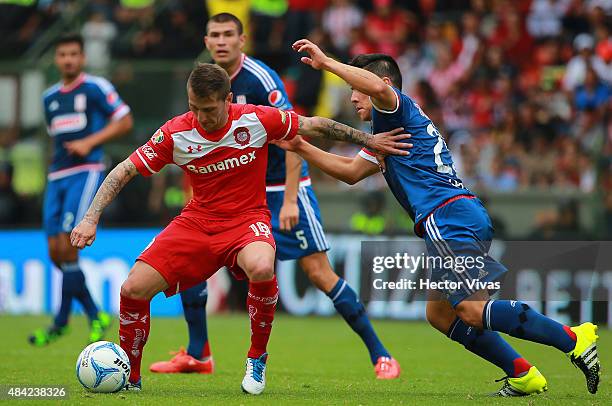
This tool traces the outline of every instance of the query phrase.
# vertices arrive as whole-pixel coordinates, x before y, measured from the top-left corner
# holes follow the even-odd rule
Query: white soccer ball
[[[123,388],[128,381],[131,367],[128,357],[124,350],[118,345],[114,343],[106,341],[99,341],[89,345],[82,351],[77,360],[76,367],[76,374],[79,381],[86,389],[92,392],[107,393],[117,392]]]

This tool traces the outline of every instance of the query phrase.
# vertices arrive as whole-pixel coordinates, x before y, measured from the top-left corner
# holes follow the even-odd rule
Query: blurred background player
[[[376,334],[368,318],[363,305],[347,282],[334,273],[325,252],[329,249],[321,223],[321,217],[316,197],[312,188],[307,165],[297,154],[285,151],[277,146],[269,145],[266,181],[266,200],[272,216],[272,229],[277,246],[276,257],[281,260],[297,260],[312,283],[332,300],[336,309],[350,326],[362,339],[368,351],[378,379],[396,379],[400,373],[399,363],[393,359]],[[276,72],[259,60],[249,57],[242,52],[245,42],[242,23],[235,15],[221,12],[208,20],[205,44],[215,62],[226,70],[231,79],[233,102],[240,104],[266,105],[285,110],[293,109],[282,82]],[[214,369],[208,338],[205,307],[207,300],[207,286],[205,282],[180,293],[189,332],[189,344],[186,352],[183,348],[169,361],[158,362],[151,365],[150,370],[159,373],[212,373]]]
[[[78,250],[70,245],[69,234],[73,228],[83,217],[103,178],[104,167],[102,145],[108,141],[126,134],[131,130],[133,124],[130,109],[121,99],[110,82],[103,78],[84,73],[85,55],[81,35],[67,34],[57,39],[55,51],[55,64],[60,73],[61,81],[48,89],[43,94],[44,112],[49,135],[52,139],[53,153],[48,172],[48,181],[44,200],[43,221],[48,240],[49,254],[54,265],[62,271],[61,305],[51,327],[37,330],[28,339],[36,346],[46,345],[66,333],[73,298],[79,301],[90,322],[90,342],[100,341],[110,323],[110,318],[105,312],[99,312],[86,285],[85,278],[78,261]]]
[[[381,54],[359,55],[346,65],[329,58],[314,44],[307,40],[299,40],[294,45],[294,50],[309,53],[301,61],[317,69],[323,69],[338,75],[353,88],[351,99],[361,120],[372,120],[373,132],[379,132],[400,126],[411,129],[411,141],[415,151],[408,157],[386,157],[381,164],[389,187],[402,206],[415,221],[415,233],[425,239],[429,255],[437,255],[442,257],[473,256],[475,252],[485,257],[484,267],[473,267],[460,271],[433,268],[432,280],[448,280],[464,283],[464,288],[431,292],[427,307],[427,320],[436,328],[471,351],[503,369],[507,375],[503,387],[496,393],[500,396],[522,396],[547,390],[547,381],[538,370],[523,358],[499,336],[498,331],[519,338],[552,346],[567,354],[573,364],[585,374],[588,392],[595,393],[598,387],[600,366],[596,348],[597,326],[587,323],[571,328],[541,314],[523,302],[512,300],[489,300],[488,291],[469,287],[467,279],[485,282],[498,280],[508,269],[487,255],[488,247],[493,237],[492,225],[485,208],[472,192],[465,188],[454,168],[452,158],[442,136],[418,104],[401,92],[402,78],[396,62],[389,56]],[[364,149],[354,158],[342,157],[327,153],[298,139],[293,141],[296,151],[329,174],[349,183],[354,183],[377,172],[379,163],[372,152]]]

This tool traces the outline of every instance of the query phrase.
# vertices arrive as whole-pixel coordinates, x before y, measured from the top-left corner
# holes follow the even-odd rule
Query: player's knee
[[[477,307],[474,302],[465,301],[461,303],[455,308],[457,315],[463,322],[469,326],[476,328],[482,328],[482,311],[479,312]]]
[[[123,283],[121,287],[121,296],[132,299],[147,299],[146,295],[146,291],[137,283],[132,279],[128,277]]]
[[[272,279],[274,275],[274,259],[264,257],[260,257],[252,262],[249,268],[248,273],[249,279],[253,281],[263,281]]]
[[[70,244],[69,241],[64,241],[60,240],[60,242],[55,246],[57,260],[60,264],[67,262],[73,262],[78,260],[78,253],[77,249]]]

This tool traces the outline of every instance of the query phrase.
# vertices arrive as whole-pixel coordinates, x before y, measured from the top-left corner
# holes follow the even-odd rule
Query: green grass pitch
[[[496,399],[485,396],[501,386],[493,381],[503,375],[501,371],[476,357],[422,322],[374,321],[375,326],[384,343],[402,366],[402,378],[394,381],[376,381],[365,347],[340,318],[298,318],[277,315],[270,343],[266,391],[259,397],[244,396],[240,389],[249,337],[248,318],[246,314],[209,317],[209,331],[216,367],[215,375],[158,375],[148,372],[147,368],[152,362],[169,357],[168,351],[186,343],[186,327],[182,319],[154,318],[143,361],[143,389],[142,393],[92,394],[85,391],[75,377],[75,360],[86,343],[85,318],[73,317],[71,331],[68,336],[45,348],[33,348],[25,341],[29,332],[48,323],[49,317],[17,316],[0,316],[0,385],[65,385],[69,391],[69,400],[63,403],[90,405],[185,405],[189,404],[212,405],[290,404],[409,405],[559,405],[612,405],[612,390],[605,371],[612,363],[612,331],[600,330],[599,352],[604,369],[598,395],[590,395],[586,390],[583,375],[570,364],[567,358],[552,348],[512,339],[511,343],[547,377],[549,386],[547,393],[526,398]],[[109,339],[117,342],[116,321]],[[48,403],[50,401],[31,401],[27,404]]]

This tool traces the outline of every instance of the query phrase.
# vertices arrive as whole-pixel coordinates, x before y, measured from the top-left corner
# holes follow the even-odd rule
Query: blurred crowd
[[[612,0],[210,0],[206,1],[94,0],[85,2],[73,0],[11,1],[0,5],[0,59],[22,56],[43,32],[66,15],[80,15],[90,69],[105,71],[114,58],[197,58],[203,51],[204,22],[209,15],[228,10],[243,19],[249,40],[247,51],[280,71],[298,112],[324,114],[358,125],[348,103],[345,86],[333,77],[303,66],[289,44],[302,37],[312,38],[333,56],[344,61],[359,53],[388,53],[397,59],[404,76],[404,92],[415,99],[444,133],[462,179],[471,189],[512,192],[529,189],[601,192],[612,229]],[[368,189],[375,189],[383,184],[377,180],[366,184]],[[355,151],[343,147],[338,151],[349,154]]]

